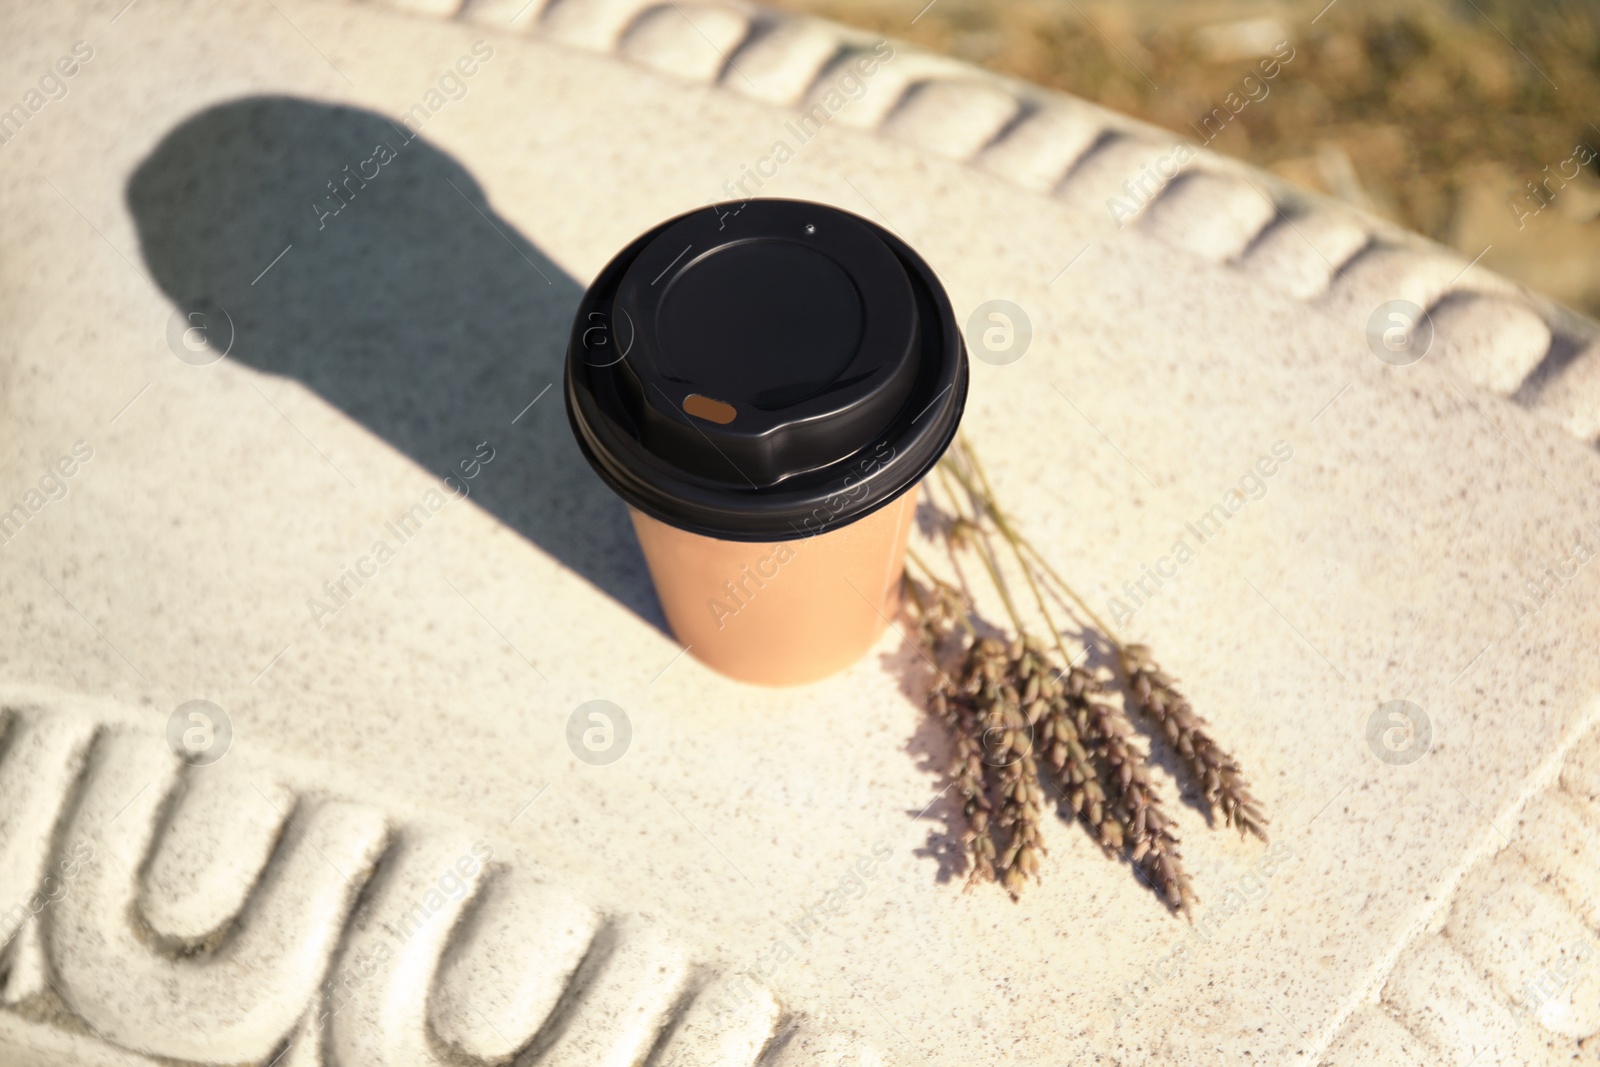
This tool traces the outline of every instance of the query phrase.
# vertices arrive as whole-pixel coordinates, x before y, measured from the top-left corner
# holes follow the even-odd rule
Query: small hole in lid
[[[804,228],[805,233],[809,235],[816,233],[816,225],[807,223]]]
[[[721,425],[725,425],[733,421],[737,414],[736,410],[731,404],[698,394],[690,394],[683,400],[682,408],[688,414]]]

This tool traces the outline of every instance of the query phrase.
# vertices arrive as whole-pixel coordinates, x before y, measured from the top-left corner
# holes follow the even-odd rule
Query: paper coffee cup
[[[938,460],[955,434],[968,389],[966,352],[944,290],[927,264],[900,239],[865,219],[824,205],[782,199],[716,205],[667,221],[635,240],[602,270],[578,307],[568,351],[565,384],[567,411],[580,447],[597,474],[627,503],[668,624],[693,655],[733,678],[765,684],[799,684],[841,670],[870,649],[896,610],[900,575],[919,481]]]

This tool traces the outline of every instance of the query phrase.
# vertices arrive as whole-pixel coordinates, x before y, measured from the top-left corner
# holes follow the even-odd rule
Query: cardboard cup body
[[[630,508],[633,523],[666,618],[675,636],[698,658],[721,673],[742,681],[768,685],[796,685],[816,680],[846,668],[871,648],[898,610],[900,581],[917,492],[916,486],[862,519],[814,536],[783,542],[729,542],[682,530]]]
[[[871,221],[820,203],[760,198],[691,211],[650,229],[617,254],[591,283],[574,317],[563,381],[567,413],[577,444],[595,473],[627,504],[667,622],[695,657],[734,679],[769,685],[802,684],[843,669],[870,649],[893,617],[917,488],[954,439],[964,409],[969,377],[965,345],[947,295],[931,267],[901,239]]]

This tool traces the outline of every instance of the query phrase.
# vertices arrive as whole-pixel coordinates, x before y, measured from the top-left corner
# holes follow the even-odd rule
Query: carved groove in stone
[[[841,1034],[827,1033],[818,1034],[795,1031],[784,1036],[761,1061],[761,1067],[883,1067],[884,1060],[877,1050],[853,1038]]]
[[[1516,398],[1519,402],[1559,425],[1582,440],[1600,444],[1600,343],[1591,343],[1576,355],[1551,372],[1543,374],[1538,371],[1523,386]]]
[[[514,870],[497,870],[479,892],[447,950],[429,1008],[434,1032],[446,1045],[462,1054],[491,1062],[508,1059],[526,1046],[551,1015],[604,925],[601,915],[566,894],[537,882]]]
[[[645,1058],[669,1024],[692,975],[688,958],[683,949],[652,923],[638,918],[626,918],[609,923],[570,983],[566,995],[533,1043],[531,1061],[548,1067],[633,1067]]]
[[[525,31],[537,24],[550,0],[466,0],[456,17],[478,25],[515,31]]]
[[[74,717],[47,715],[37,711],[5,709],[0,755],[0,908],[0,947],[4,946],[29,918],[49,907],[49,899],[72,888],[65,871],[51,856],[54,834],[73,785],[80,773],[94,730],[94,724]]]
[[[1358,1009],[1334,1039],[1323,1062],[1330,1067],[1378,1062],[1502,1063],[1523,1065],[1569,1063],[1600,1037],[1600,845],[1600,731],[1590,731],[1567,752],[1557,784],[1527,801],[1509,845],[1478,864],[1465,876],[1452,897],[1443,930],[1405,946],[1383,989],[1379,1009]]]
[[[1600,812],[1588,800],[1563,789],[1553,789],[1530,801],[1514,839],[1534,868],[1548,877],[1552,887],[1562,895],[1577,914],[1588,917],[1588,927],[1600,929]]]
[[[815,20],[791,19],[764,14],[754,25],[751,34],[729,58],[729,66],[720,80],[723,86],[743,95],[777,106],[796,106],[824,71],[844,49],[837,34]]]
[[[1456,290],[1448,292],[1428,310],[1433,326],[1433,343],[1427,357],[1448,367],[1481,387],[1506,396],[1512,395],[1543,361],[1552,343],[1552,332],[1545,320],[1520,300]]]
[[[3,988],[0,992],[0,1004],[15,1006],[46,995],[48,988],[48,966],[44,954],[41,921],[38,917],[30,917],[15,934],[0,957],[5,973]]]
[[[1291,208],[1287,209],[1257,237],[1238,259],[1239,266],[1302,300],[1310,300],[1324,295],[1345,267],[1368,247],[1372,239],[1371,233],[1349,214],[1317,208]]]
[[[1192,170],[1181,174],[1165,187],[1140,218],[1142,228],[1168,242],[1214,262],[1226,262],[1237,258],[1276,217],[1276,204],[1247,182],[1239,178]]]
[[[1550,890],[1513,849],[1505,849],[1470,873],[1458,892],[1445,933],[1455,947],[1495,986],[1507,1005],[1529,1017],[1550,1032],[1572,1038],[1584,1038],[1600,1032],[1600,970],[1593,966],[1595,949],[1585,928],[1560,896]],[[1543,982],[1547,974],[1556,980]]]
[[[1395,1020],[1381,1007],[1364,1006],[1354,1013],[1322,1061],[1322,1067],[1372,1067],[1378,1065],[1411,1063],[1420,1064],[1443,1062],[1437,1050],[1427,1045]]]
[[[656,5],[641,12],[622,34],[619,51],[625,56],[660,72],[695,82],[710,82],[718,79],[729,62],[728,58],[751,33],[752,23],[748,15],[731,7],[707,4],[670,3]]]
[[[483,852],[473,853],[473,841],[465,835],[403,832],[385,856],[368,898],[353,921],[330,973],[317,1026],[324,1028],[333,1063],[383,1067],[408,1067],[448,1063],[431,1043],[428,1025],[428,999],[438,965],[453,928],[484,878]]]
[[[948,79],[918,81],[910,86],[881,124],[885,133],[953,160],[964,161],[971,159],[1019,119],[1024,110],[1022,102],[1001,87],[981,81],[960,82]]]
[[[1424,308],[1434,304],[1449,290],[1454,279],[1467,264],[1465,260],[1453,262],[1442,257],[1382,243],[1374,243],[1352,258],[1343,268],[1325,298],[1325,303],[1341,309],[1351,309],[1361,317],[1386,301],[1404,299]],[[1360,325],[1365,329],[1364,317]]]
[[[900,106],[915,85],[971,76],[971,68],[947,58],[896,45],[893,57],[885,61],[879,52],[877,43],[862,41],[847,44],[820,70],[798,107],[803,112],[820,105],[827,107],[833,122],[855,129],[881,131],[883,124]],[[853,97],[849,96],[853,83],[864,87]]]
[[[1476,971],[1472,963],[1440,935],[1427,935],[1406,949],[1384,989],[1383,1000],[1397,1020],[1421,1040],[1441,1053],[1433,1063],[1465,1063],[1478,1053],[1489,1063],[1530,1064],[1544,1062],[1539,1039],[1533,1028],[1521,1023],[1489,984]]]
[[[1582,738],[1575,744],[1563,762],[1559,779],[1560,788],[1567,794],[1596,807],[1592,810],[1600,811],[1600,730]],[[1594,899],[1600,899],[1599,893]]]
[[[651,3],[647,0],[551,0],[539,18],[539,28],[566,44],[594,51],[610,52],[616,49],[627,29]]]
[[[108,730],[97,739],[86,770],[81,799],[66,828],[64,841],[84,843],[93,853],[78,873],[72,890],[50,909],[46,948],[65,1000],[100,1034],[122,1046],[155,1055],[212,1062],[252,1062],[270,1057],[281,1045],[308,1002],[338,939],[355,893],[376,858],[385,832],[380,814],[354,805],[312,802],[294,810],[290,831],[226,938],[209,953],[174,959],[160,950],[135,920],[139,873],[150,850],[163,805],[177,781],[177,762],[161,738]]]
[[[1168,170],[1176,165],[1169,157],[1175,145],[1114,131],[1109,131],[1095,140],[1065,175],[1054,191],[1054,195],[1084,214],[1095,216],[1105,222],[1126,224],[1144,210],[1159,191],[1160,171],[1157,166],[1163,158],[1168,160]],[[1120,218],[1111,211],[1113,199],[1127,206],[1127,213]]]
[[[701,989],[681,1011],[650,1060],[650,1067],[752,1067],[774,1040],[783,1023],[781,1008],[763,988],[754,990],[748,1002],[731,1010],[712,1000],[707,990]]]
[[[1108,129],[1104,119],[1089,109],[1053,103],[1031,109],[1021,120],[1004,130],[978,154],[975,163],[987,170],[1035,192],[1049,193]]]
[[[171,812],[141,879],[138,910],[154,932],[188,949],[219,940],[234,917],[240,913],[250,890],[259,880],[286,827],[282,813],[294,807],[294,793],[279,784],[206,768],[192,768],[171,796]]]

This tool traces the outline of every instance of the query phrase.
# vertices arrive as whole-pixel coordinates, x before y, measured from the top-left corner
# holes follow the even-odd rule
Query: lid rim
[[[780,499],[777,492],[767,491],[768,508],[718,508],[708,501],[695,499],[694,486],[683,482],[679,493],[668,492],[659,482],[628,476],[635,473],[628,465],[613,462],[610,450],[598,450],[570,389],[566,394],[568,418],[581,452],[600,479],[629,506],[664,523],[692,533],[724,541],[774,543],[814,536],[854,523],[889,504],[922,480],[943,455],[959,429],[959,417],[938,420],[944,424],[936,434],[925,435],[930,445],[920,463],[901,463],[893,477],[884,477],[858,506],[846,503],[815,529],[802,528],[827,502],[850,491],[842,483],[836,491],[784,494],[791,499]],[[951,404],[957,414],[963,409],[970,381],[964,360]],[[715,491],[704,490],[707,499],[716,495]],[[748,495],[724,499],[750,500]]]

